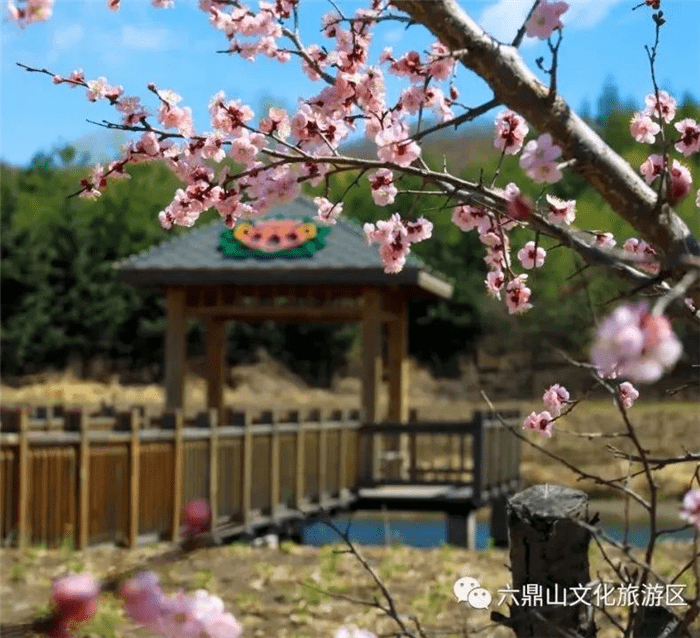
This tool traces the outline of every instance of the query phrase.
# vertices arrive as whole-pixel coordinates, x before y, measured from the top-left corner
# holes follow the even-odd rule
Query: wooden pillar
[[[510,533],[510,557],[513,589],[522,592],[525,584],[538,585],[544,600],[562,600],[563,593],[590,581],[588,553],[590,532],[576,522],[588,520],[588,496],[584,492],[556,485],[535,485],[513,496],[508,502],[508,514]],[[589,600],[563,605],[540,606],[522,603],[510,607],[511,617],[506,621],[519,638],[537,638],[557,633],[592,638],[597,633]],[[533,607],[540,615],[533,617]]]
[[[388,413],[388,421],[393,422],[407,423],[409,414],[409,371],[408,348],[408,305],[406,296],[403,291],[398,291],[387,298],[386,309],[395,315],[395,319],[388,321],[389,408]],[[409,477],[409,444],[408,435],[404,434],[392,437],[390,441],[384,440],[387,448],[395,451],[398,459],[398,469],[399,478],[406,481]]]
[[[281,508],[280,499],[281,501],[281,492],[280,441],[279,416],[274,410],[271,415],[271,425],[272,431],[270,443],[271,444],[270,453],[270,483],[271,493],[270,497],[271,507],[271,516],[274,521],[278,519]]]
[[[508,527],[507,504],[507,495],[500,495],[493,500],[491,505],[490,532],[491,538],[495,547],[508,547]]]
[[[470,549],[476,549],[476,525],[475,512],[467,510],[458,512],[446,512],[446,540],[447,544],[453,545]]]
[[[388,330],[389,399],[389,408],[388,421],[407,423],[409,414],[409,372],[408,349],[408,306],[406,296],[402,291],[393,295],[388,299],[387,310],[396,315],[395,319],[389,321]]]
[[[136,410],[130,410],[127,414],[129,430],[131,435],[129,450],[130,459],[129,492],[129,523],[127,544],[130,549],[136,548],[138,541],[139,517],[139,498],[140,460],[140,431],[141,419]]]
[[[305,483],[305,430],[304,415],[298,411],[298,427],[296,437],[296,485],[295,492],[296,508],[302,510],[308,503],[305,492],[306,488]]]
[[[218,521],[218,490],[219,468],[219,426],[220,410],[210,409],[207,414],[208,420],[210,442],[209,451],[209,488],[208,493],[211,512],[211,520],[210,531],[215,532]]]
[[[31,461],[29,443],[29,425],[27,407],[22,407],[16,415],[18,420],[16,428],[19,433],[18,460],[18,519],[17,542],[19,548],[23,549],[28,544],[30,535],[29,524],[30,466]]]
[[[185,311],[186,297],[186,290],[182,287],[169,287],[166,292],[166,326],[165,349],[165,398],[166,410],[184,408],[184,384],[186,361],[186,315]]]
[[[183,434],[184,420],[182,410],[176,409],[163,415],[163,425],[164,429],[172,429],[174,433],[173,440],[173,503],[171,524],[170,531],[170,540],[176,543],[179,539],[180,531],[180,521],[182,516],[183,500],[184,447],[184,439]]]
[[[218,419],[217,423],[221,421],[223,404],[223,387],[226,345],[226,324],[224,320],[219,318],[210,318],[206,325],[206,355],[207,377],[207,408],[216,410]]]
[[[87,548],[89,541],[90,501],[89,497],[90,477],[90,452],[89,427],[86,413],[82,410],[71,410],[66,416],[67,430],[72,431],[77,431],[81,434],[78,450],[78,482],[77,519],[78,527],[75,548],[81,550]]]
[[[377,423],[379,419],[378,395],[382,379],[381,304],[382,300],[380,292],[374,289],[365,289],[363,297],[362,323],[363,341],[362,408],[362,422],[367,423]],[[372,479],[377,481],[380,477],[380,471],[381,439],[378,434],[372,436],[371,455]]]

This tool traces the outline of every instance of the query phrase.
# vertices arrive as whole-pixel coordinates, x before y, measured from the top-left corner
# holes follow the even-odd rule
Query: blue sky
[[[66,86],[53,86],[49,77],[26,73],[14,64],[20,62],[66,75],[75,68],[83,68],[88,79],[104,75],[111,84],[123,84],[126,94],[142,96],[147,105],[156,106],[145,88],[149,82],[176,91],[194,111],[197,131],[208,131],[207,103],[216,90],[225,89],[227,96],[243,99],[259,113],[261,104],[278,103],[293,107],[299,98],[319,92],[320,85],[309,82],[293,62],[283,65],[262,59],[252,63],[214,52],[227,46],[224,36],[210,27],[206,15],[198,9],[196,0],[177,0],[174,10],[153,9],[147,0],[123,0],[123,7],[118,14],[107,10],[105,0],[57,0],[53,19],[21,29],[5,20],[2,25],[1,67],[0,160],[23,166],[38,152],[78,140],[80,148],[92,148],[97,154],[116,153],[117,142],[110,143],[100,128],[85,120],[120,120],[107,103],[89,104],[82,89],[71,90]],[[623,99],[634,98],[639,104],[652,87],[644,45],[653,43],[654,29],[648,9],[630,10],[639,0],[569,0],[559,67],[559,90],[575,109],[588,99],[595,112],[596,100],[607,77],[613,76]],[[662,87],[679,97],[688,91],[700,100],[700,3],[696,0],[662,0],[667,22],[663,28],[656,75]],[[501,40],[511,40],[531,4],[531,0],[462,1],[461,4],[475,20]],[[384,46],[393,46],[396,53],[414,48],[425,49],[433,39],[421,28],[384,25],[373,44],[375,56]],[[317,42],[320,16],[332,8],[326,0],[301,0],[302,37],[306,43]],[[462,101],[474,106],[491,97],[484,83],[462,69],[458,83]],[[526,39],[521,52],[532,66],[536,57],[549,55],[545,42]],[[367,3],[340,1],[340,5],[349,11]],[[399,82],[389,85],[390,94],[398,95]],[[490,113],[484,122],[491,122],[496,113]]]

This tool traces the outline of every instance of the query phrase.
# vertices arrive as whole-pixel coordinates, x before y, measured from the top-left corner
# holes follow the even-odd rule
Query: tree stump
[[[588,497],[584,492],[555,485],[536,485],[513,496],[508,503],[508,517],[512,579],[512,589],[516,591],[519,605],[511,604],[509,619],[495,617],[510,626],[519,638],[541,638],[574,635],[589,638],[595,637],[597,629],[593,619],[593,607],[577,600],[571,588],[585,588],[589,580],[588,548],[590,539],[589,531],[578,525],[576,521],[587,522]],[[590,592],[582,599],[590,601]]]

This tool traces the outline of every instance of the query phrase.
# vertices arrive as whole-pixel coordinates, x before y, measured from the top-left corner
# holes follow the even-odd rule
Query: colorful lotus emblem
[[[309,219],[300,220],[280,219],[274,219],[255,222],[246,221],[238,224],[232,229],[221,233],[219,248],[226,257],[235,258],[255,257],[260,258],[273,258],[284,257],[289,258],[310,257],[318,250],[324,247],[326,237],[331,229],[327,227],[319,227]]]

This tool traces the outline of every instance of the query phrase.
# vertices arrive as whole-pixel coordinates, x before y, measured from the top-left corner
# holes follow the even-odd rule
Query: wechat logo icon
[[[486,589],[482,588],[479,582],[475,579],[471,577],[462,577],[455,582],[453,590],[458,602],[462,602],[475,609],[487,609],[492,600],[491,594]]]

